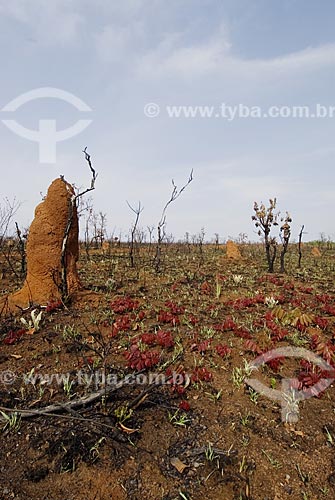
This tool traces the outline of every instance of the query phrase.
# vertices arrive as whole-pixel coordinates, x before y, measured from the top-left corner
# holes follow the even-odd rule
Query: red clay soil
[[[36,207],[34,219],[30,227],[26,250],[27,260],[27,277],[21,290],[7,297],[4,303],[6,310],[13,312],[17,311],[17,307],[26,308],[33,304],[45,305],[51,300],[56,301],[61,298],[61,265],[62,245],[65,231],[69,216],[69,210],[71,199],[75,194],[72,185],[60,178],[53,181],[48,190],[45,200]],[[78,217],[76,207],[74,207],[73,218],[68,239],[65,257],[68,294],[70,294],[81,288],[76,266],[79,254],[78,241]]]

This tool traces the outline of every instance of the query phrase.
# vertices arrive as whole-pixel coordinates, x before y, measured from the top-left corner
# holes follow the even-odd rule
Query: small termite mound
[[[226,257],[230,259],[237,260],[243,259],[242,258],[242,256],[238,247],[233,241],[229,240],[228,240],[226,244]]]

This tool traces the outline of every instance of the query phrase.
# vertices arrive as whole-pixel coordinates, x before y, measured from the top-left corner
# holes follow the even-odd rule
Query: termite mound
[[[0,306],[0,311],[15,313],[20,309],[27,308],[33,305],[46,305],[51,301],[58,301],[64,298],[64,292],[69,296],[82,288],[77,271],[77,263],[79,255],[79,247],[78,236],[79,232],[78,217],[73,186],[67,182],[62,177],[53,181],[49,187],[46,197],[36,208],[34,219],[30,227],[26,248],[27,274],[22,288],[1,301]]]

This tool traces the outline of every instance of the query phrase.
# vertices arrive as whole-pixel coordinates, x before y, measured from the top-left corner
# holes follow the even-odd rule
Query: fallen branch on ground
[[[112,386],[107,386],[95,392],[71,401],[64,403],[57,403],[41,408],[33,410],[14,408],[4,408],[0,407],[1,410],[11,413],[17,413],[23,418],[27,418],[51,414],[57,412],[62,412],[66,411],[93,403],[102,397],[107,395],[131,383],[132,379],[136,380],[136,377],[140,372],[136,374],[127,375],[124,379]],[[5,419],[0,416],[0,421],[5,421]]]

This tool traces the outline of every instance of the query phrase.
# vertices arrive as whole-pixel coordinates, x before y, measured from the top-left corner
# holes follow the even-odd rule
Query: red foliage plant
[[[235,329],[234,332],[235,335],[241,338],[247,339],[251,339],[252,337],[249,331],[244,327],[239,327]]]
[[[173,372],[171,368],[169,367],[165,372],[168,379],[167,383],[170,385],[170,391],[173,393],[177,393],[178,395],[182,395],[184,394],[186,390],[185,385],[187,382],[188,377],[186,374],[184,370],[177,370],[177,372]]]
[[[324,330],[328,328],[329,323],[328,319],[322,317],[316,316],[314,319],[314,321],[315,325],[319,327],[320,329]]]
[[[264,282],[268,282],[277,286],[282,286],[284,285],[284,281],[276,276],[266,275],[262,277],[260,277],[258,281],[261,283]]]
[[[229,331],[233,330],[238,327],[237,326],[236,324],[230,316],[228,316],[223,323],[216,325],[214,325],[214,329],[217,331],[221,331],[221,332],[225,331]]]
[[[271,341],[276,342],[283,340],[288,334],[288,330],[282,328],[272,319],[272,315],[270,314],[271,315],[266,315],[266,323],[265,321],[266,326],[270,331]]]
[[[335,316],[335,306],[329,304],[325,304],[322,309],[324,313],[331,315],[331,316]]]
[[[198,324],[199,322],[199,320],[195,315],[191,314],[190,315],[188,318],[188,322],[192,325],[194,326]]]
[[[145,317],[145,311],[140,311],[137,315],[136,319],[139,321],[142,321]]]
[[[114,337],[121,331],[126,331],[130,329],[131,327],[131,323],[130,319],[128,315],[119,318],[113,323],[110,335]]]
[[[177,315],[183,314],[185,312],[185,308],[183,306],[179,306],[179,305],[171,301],[166,301],[165,304],[165,306],[169,309],[172,314]]]
[[[266,363],[274,372],[278,372],[280,369],[283,363],[285,358],[280,356],[280,357],[275,358],[268,361]]]
[[[127,360],[127,366],[132,369],[136,369],[138,371],[145,369],[151,368],[159,363],[160,358],[160,354],[156,351],[149,351],[151,350],[144,351],[140,351],[137,345],[132,345],[129,351],[125,352],[124,355]]]
[[[333,370],[329,372],[319,369],[321,368],[305,360],[301,360],[300,363],[303,369],[298,375],[299,387],[300,390],[306,391],[308,390],[311,394],[311,396],[321,397],[324,391],[327,387],[329,378],[334,378]]]
[[[316,294],[316,299],[320,302],[324,304],[325,304],[329,303],[332,299],[331,295],[327,294],[318,294],[317,296]]]
[[[264,356],[264,363],[268,365],[274,372],[278,372],[282,365],[285,357],[279,356],[275,358],[268,359],[269,357],[268,353],[263,351],[253,340],[246,340],[245,342],[245,346],[247,350],[253,353],[257,354],[257,356],[265,355]]]
[[[180,401],[179,405],[179,409],[183,410],[184,411],[189,411],[190,409],[190,404],[185,400],[181,400],[183,401]]]
[[[201,292],[206,295],[208,295],[210,294],[212,289],[210,283],[206,281],[202,283],[201,288]]]
[[[153,333],[143,333],[140,337],[141,342],[147,345],[153,346],[156,345],[157,341],[157,336]]]
[[[311,345],[312,349],[328,363],[332,365],[335,365],[335,346],[333,345],[331,341],[325,341],[321,340],[319,336],[316,334],[311,336]]]
[[[169,331],[158,330],[157,334],[151,333],[145,333],[140,336],[140,340],[144,343],[151,346],[158,345],[162,347],[168,348],[174,346],[174,341],[172,333]]]
[[[201,343],[196,346],[197,351],[201,353],[199,354],[203,354],[208,350],[211,343],[211,342],[208,338],[207,340],[203,340]]]
[[[171,325],[176,326],[180,324],[180,321],[178,316],[174,314],[169,311],[160,311],[158,315],[158,321],[162,323],[169,324],[173,324]]]
[[[216,350],[219,356],[223,357],[221,358],[225,358],[231,355],[232,350],[228,345],[224,344],[219,344],[216,346]]]
[[[239,298],[229,303],[235,310],[239,310],[247,308],[255,305],[256,303],[255,298],[245,297],[243,298]]]
[[[139,305],[139,301],[131,299],[130,297],[120,297],[111,302],[110,305],[111,309],[116,313],[121,313],[130,312],[135,310],[138,309]]]
[[[174,345],[174,341],[172,333],[170,331],[166,331],[160,330],[157,333],[157,344],[165,348],[173,347]]]
[[[313,287],[307,287],[301,286],[300,285],[299,290],[301,293],[312,294],[314,290]]]
[[[263,351],[253,340],[249,339],[245,341],[245,346],[247,350],[248,351],[256,354],[259,355],[263,354]]]
[[[192,375],[192,377],[191,378],[193,382],[205,381],[209,381],[212,380],[213,376],[211,372],[204,367],[197,367],[193,370]]]
[[[4,343],[5,344],[10,345],[16,343],[26,332],[26,330],[24,329],[20,329],[18,330],[10,330],[7,334],[3,341]]]
[[[52,300],[48,302],[46,308],[46,312],[49,313],[61,308],[62,308],[63,304],[62,301],[59,300],[57,301]]]

